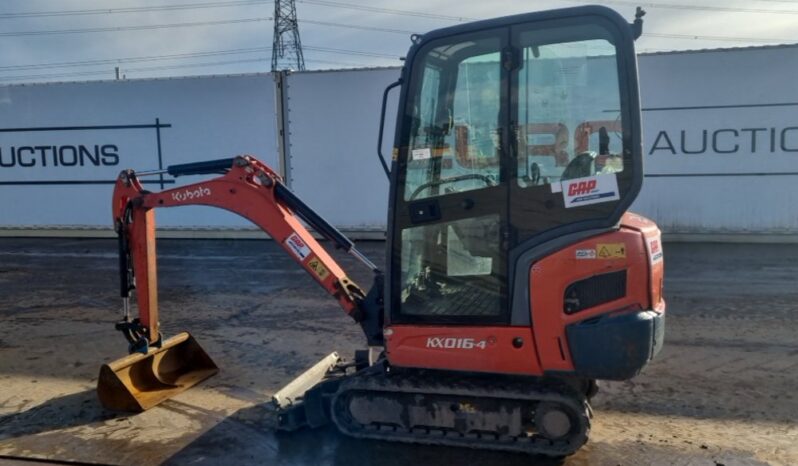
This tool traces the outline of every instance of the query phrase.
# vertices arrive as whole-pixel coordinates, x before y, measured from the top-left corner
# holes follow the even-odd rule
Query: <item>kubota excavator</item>
[[[591,415],[589,403],[598,379],[623,380],[634,376],[659,352],[664,338],[663,261],[659,230],[653,222],[626,211],[639,192],[643,180],[640,107],[634,41],[642,31],[641,9],[631,25],[607,7],[588,6],[513,16],[459,25],[415,36],[399,80],[384,91],[382,119],[389,89],[401,87],[391,167],[380,157],[390,181],[386,266],[383,272],[357,251],[355,245],[296,196],[274,170],[250,156],[171,166],[161,171],[120,173],[113,196],[113,215],[119,242],[124,319],[116,325],[129,341],[131,355],[102,367],[97,390],[105,407],[141,412],[219,371],[217,367],[187,332],[165,340],[160,335],[157,295],[154,208],[190,205],[216,206],[239,214],[263,229],[362,327],[369,349],[349,363],[333,353],[273,395],[281,429],[290,430],[332,423],[345,434],[361,438],[515,451],[556,456],[570,455],[587,441]],[[308,229],[356,257],[374,272],[374,282],[368,293],[352,281]],[[220,174],[215,178],[159,192],[143,190],[139,177],[164,173],[174,176]],[[135,289],[138,318],[131,318],[130,294]]]

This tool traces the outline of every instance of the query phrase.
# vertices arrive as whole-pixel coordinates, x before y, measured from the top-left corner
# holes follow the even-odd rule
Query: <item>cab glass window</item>
[[[402,230],[401,283],[401,314],[436,317],[443,320],[455,316],[481,317],[485,318],[501,316],[503,311],[502,300],[506,297],[503,285],[504,263],[499,256],[500,229],[499,215],[484,216],[409,228]]]
[[[490,37],[443,45],[430,49],[421,62],[421,88],[412,110],[412,121],[406,163],[404,199],[409,201],[494,186],[499,183],[500,163],[500,127],[501,89],[500,38]]]
[[[521,187],[544,185],[570,179],[620,172],[624,170],[619,84],[615,46],[610,35],[601,28],[590,25],[569,29],[569,36],[559,38],[546,35],[546,31],[528,30],[520,34],[522,65],[518,72],[518,106],[516,138],[518,159],[517,182]]]

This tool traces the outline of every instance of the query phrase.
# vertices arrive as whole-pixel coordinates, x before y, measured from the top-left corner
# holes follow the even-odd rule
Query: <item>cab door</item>
[[[502,323],[507,321],[507,260],[508,211],[506,178],[508,163],[508,71],[503,60],[509,37],[508,28],[494,28],[471,33],[459,34],[428,42],[416,53],[400,119],[399,152],[394,176],[391,266],[391,318],[392,322],[463,323]]]

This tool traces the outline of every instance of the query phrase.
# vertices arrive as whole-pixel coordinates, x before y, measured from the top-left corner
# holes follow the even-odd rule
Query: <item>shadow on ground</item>
[[[101,422],[119,417],[119,414],[107,411],[99,403],[95,390],[91,389],[81,392],[66,395],[52,399],[21,412],[0,416],[0,440],[3,440],[38,434]]]

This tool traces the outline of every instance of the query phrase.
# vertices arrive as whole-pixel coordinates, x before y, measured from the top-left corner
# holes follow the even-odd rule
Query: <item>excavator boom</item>
[[[281,178],[268,166],[251,156],[241,156],[234,158],[172,166],[163,171],[143,172],[144,176],[167,173],[173,176],[206,174],[224,172],[219,177],[159,192],[144,191],[139,179],[141,175],[129,169],[120,173],[116,183],[113,198],[113,217],[119,239],[121,295],[125,314],[117,326],[129,341],[131,355],[102,367],[98,383],[98,393],[103,404],[110,409],[129,411],[145,410],[215,374],[219,370],[192,336],[184,332],[163,342],[159,329],[159,310],[157,286],[155,222],[155,208],[194,205],[213,206],[233,212],[248,219],[268,234],[323,288],[336,299],[343,310],[357,322],[371,325],[370,339],[377,340],[381,338],[377,312],[363,305],[366,295],[348,276],[305,226],[302,221],[312,226],[317,232],[357,258],[381,277],[381,272],[357,250],[352,242],[308,207],[283,184]],[[135,289],[138,317],[133,320],[130,315],[130,294]]]

